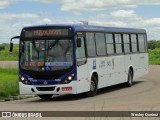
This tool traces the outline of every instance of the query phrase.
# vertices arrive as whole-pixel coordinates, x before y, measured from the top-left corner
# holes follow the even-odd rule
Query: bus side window
[[[129,34],[123,34],[123,38],[124,48],[124,52],[126,53],[130,53],[130,45]]]
[[[86,39],[87,49],[88,57],[95,57],[96,56],[96,52],[95,41],[95,37],[93,32],[87,32],[86,35]]]
[[[131,38],[132,50],[133,53],[137,52],[137,39],[136,34],[131,34]]]
[[[122,49],[122,43],[121,34],[115,34],[115,39],[116,49],[116,53],[119,54],[123,52]]]
[[[104,33],[95,33],[96,45],[97,54],[98,56],[102,56],[106,55],[106,50],[105,41],[105,37]]]
[[[138,40],[139,48],[140,52],[145,52],[146,50],[145,45],[146,47],[145,43],[146,45],[145,40],[145,38],[143,34],[138,34]]]
[[[76,57],[77,59],[84,58],[85,58],[85,48],[84,41],[84,37],[79,37],[77,38],[81,39],[81,47],[77,47],[76,52]]]
[[[106,40],[107,54],[111,55],[109,54],[114,54],[114,48],[113,35],[109,33],[106,33]]]

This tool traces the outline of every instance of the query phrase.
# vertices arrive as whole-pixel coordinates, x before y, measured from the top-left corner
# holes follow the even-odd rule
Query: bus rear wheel
[[[41,99],[46,100],[50,99],[50,97],[51,99],[53,95],[51,94],[44,94],[42,95],[38,95]]]
[[[97,89],[98,85],[97,78],[94,76],[92,76],[91,81],[90,88],[90,92],[89,90],[86,94],[88,97],[92,97],[96,95],[97,93]]]
[[[133,73],[131,69],[130,69],[128,73],[128,80],[126,84],[127,87],[131,87],[133,84]]]

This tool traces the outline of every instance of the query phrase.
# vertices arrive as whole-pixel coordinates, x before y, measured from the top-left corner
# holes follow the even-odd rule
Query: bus
[[[37,95],[43,99],[50,99],[53,95],[70,94],[75,94],[84,93],[88,96],[94,96],[97,94],[97,90],[105,87],[123,83],[127,86],[132,86],[134,79],[148,73],[149,65],[148,60],[147,37],[146,30],[142,29],[131,28],[109,27],[98,26],[84,25],[76,25],[56,24],[54,25],[47,25],[24,27],[21,32],[20,36],[16,36],[11,38],[10,47],[10,52],[14,51],[13,50],[13,39],[19,39],[19,86],[20,94],[27,95]]]

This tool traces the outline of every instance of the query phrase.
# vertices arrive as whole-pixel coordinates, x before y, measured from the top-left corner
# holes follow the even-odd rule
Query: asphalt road
[[[150,72],[146,75],[142,77],[137,79],[134,81],[134,85],[131,87],[127,88],[122,85],[115,86],[109,87],[102,89],[99,90],[97,95],[94,97],[86,97],[82,94],[78,95],[71,95],[55,96],[50,100],[46,101],[42,100],[38,97],[21,100],[6,102],[0,102],[0,111],[160,111],[160,66],[150,66]],[[65,120],[67,118],[60,118]]]

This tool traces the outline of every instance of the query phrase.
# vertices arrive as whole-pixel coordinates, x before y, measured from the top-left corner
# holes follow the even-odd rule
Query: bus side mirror
[[[13,52],[13,44],[14,43],[10,42],[10,50],[8,51]]]
[[[20,39],[20,36],[14,36],[16,37],[12,37],[10,41],[10,47],[9,51],[12,52],[13,52],[13,45],[12,40],[15,39]]]
[[[77,38],[77,47],[81,47],[81,38]]]

